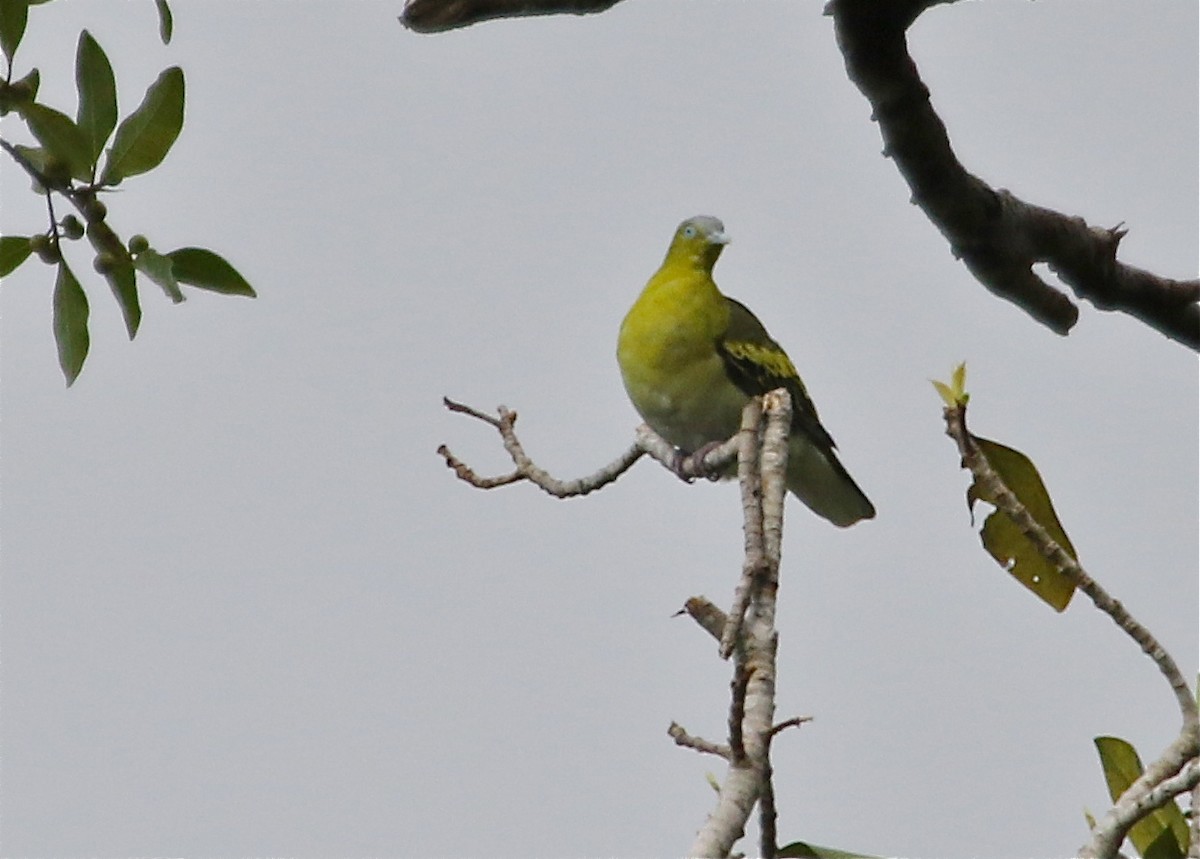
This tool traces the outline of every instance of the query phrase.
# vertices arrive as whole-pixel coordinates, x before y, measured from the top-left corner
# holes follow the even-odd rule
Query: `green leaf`
[[[878,859],[878,857],[858,853],[848,852],[832,848],[822,847],[804,842],[797,841],[780,848],[777,853],[778,859]]]
[[[35,170],[44,175],[50,159],[49,153],[39,147],[31,147],[15,143],[14,148]],[[45,190],[37,180],[31,177],[31,186],[33,193],[40,195],[45,193]]]
[[[0,0],[0,46],[5,56],[10,68],[15,52],[21,41],[26,28],[29,0]]]
[[[1129,837],[1143,859],[1184,859],[1190,839],[1186,819],[1175,802],[1171,801],[1141,818],[1130,830]],[[1100,736],[1093,739],[1100,757],[1111,800],[1115,802],[1143,772],[1143,766],[1134,747],[1120,738]]]
[[[100,45],[85,29],[79,36],[76,60],[76,81],[79,101],[77,116],[77,124],[89,146],[90,160],[94,166],[115,126],[117,118],[117,103],[116,86],[111,65]]]
[[[16,269],[30,254],[29,237],[21,236],[2,236],[0,240],[0,278],[6,276]]]
[[[135,258],[134,263],[136,269],[161,287],[174,303],[179,303],[185,300],[173,271],[174,265],[171,259],[151,249],[146,249],[138,254]]]
[[[946,407],[951,409],[966,405],[970,397],[965,391],[965,362],[958,365],[952,373],[951,380],[949,384],[934,380],[931,381]]]
[[[996,561],[1042,600],[1060,612],[1066,608],[1074,592],[1074,584],[1049,561],[1043,557],[1034,545],[1008,516],[996,509],[985,520],[981,533],[983,545]],[[984,438],[974,437],[989,464],[1031,515],[1065,552],[1077,561],[1077,555],[1058,519],[1047,491],[1034,464],[1021,452]],[[967,491],[969,508],[978,500],[995,503],[976,482]]]
[[[19,108],[21,114],[26,120],[33,134],[47,151],[65,164],[71,176],[85,182],[90,180],[95,162],[85,135],[70,118],[58,111],[41,104],[31,103]]]
[[[120,123],[106,163],[100,184],[117,185],[124,179],[149,171],[160,164],[177,138],[183,123],[185,92],[183,71],[176,66],[164,71],[148,89],[142,102],[136,110]]]
[[[174,276],[177,282],[224,294],[255,297],[256,293],[247,281],[227,262],[223,258],[211,251],[200,248],[189,247],[176,250],[166,254],[173,264]]]
[[[59,262],[53,300],[53,325],[60,366],[66,379],[67,386],[71,385],[79,375],[88,352],[90,341],[88,331],[89,306],[85,293],[65,262]]]
[[[40,83],[40,73],[35,67],[22,78],[7,85],[0,81],[0,117],[4,116],[14,110],[18,110],[35,101]]]
[[[129,338],[134,338],[140,325],[142,313],[136,287],[134,267],[131,263],[121,261],[114,265],[112,269],[104,274],[114,295],[121,309]]]
[[[156,0],[157,12],[158,10],[160,38],[164,45],[169,44],[171,40],[173,31],[173,19],[171,11],[166,0]]]

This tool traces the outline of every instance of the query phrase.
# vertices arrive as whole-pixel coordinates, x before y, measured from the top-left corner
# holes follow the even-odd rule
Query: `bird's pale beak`
[[[713,234],[708,238],[713,244],[724,245],[731,243],[732,239],[727,233],[721,231]]]

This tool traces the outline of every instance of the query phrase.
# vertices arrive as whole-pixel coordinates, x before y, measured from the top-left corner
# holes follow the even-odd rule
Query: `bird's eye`
[[[696,236],[696,230],[694,226],[689,225],[685,227],[683,231],[683,235],[688,238],[692,238]]]

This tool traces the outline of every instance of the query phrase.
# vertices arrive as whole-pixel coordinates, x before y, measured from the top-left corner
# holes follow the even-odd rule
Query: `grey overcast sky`
[[[195,243],[224,253],[260,291],[255,301],[192,292],[181,307],[143,288],[144,321],[133,344],[81,247],[72,257],[92,303],[92,351],[79,382],[65,390],[51,340],[51,269],[30,261],[2,285],[0,677],[0,853],[7,856],[679,856],[714,803],[704,773],[720,768],[665,736],[670,720],[717,740],[725,723],[729,668],[694,623],[671,616],[692,594],[727,602],[737,579],[741,538],[736,487],[683,484],[649,462],[594,497],[561,503],[523,485],[485,494],[456,481],[433,451],[442,442],[487,473],[507,470],[490,428],[443,411],[441,396],[518,409],[527,450],[558,476],[587,474],[626,447],[637,423],[614,365],[615,330],[684,216],[718,215],[734,239],[715,271],[719,285],[754,308],[795,359],[849,468],[879,507],[879,519],[843,531],[789,505],[782,578],[779,714],[815,717],[774,744],[781,837],[916,859],[1066,857],[1085,839],[1084,811],[1107,807],[1092,737],[1114,733],[1153,757],[1176,733],[1179,713],[1157,669],[1082,596],[1056,616],[983,555],[963,501],[966,484],[929,381],[968,361],[973,429],[1034,457],[1084,565],[1174,652],[1188,678],[1197,673],[1197,357],[1134,320],[1085,307],[1070,337],[1053,335],[975,283],[915,206],[843,65],[820,2],[630,0],[601,15],[495,22],[431,38],[403,30],[397,2],[175,2],[175,42],[161,46],[152,2],[62,0],[33,9],[16,73],[39,66],[45,102],[74,113],[72,55],[85,26],[113,59],[124,114],[168,64],[187,72],[185,131],[163,166],[109,198],[111,224],[164,250]],[[1124,260],[1176,278],[1197,274],[1197,4],[1188,0],[991,0],[933,8],[911,30],[911,47],[964,164],[992,184],[1104,226],[1125,222]],[[6,159],[0,230],[21,235],[45,228],[44,207]],[[2,134],[24,140],[13,115]]]

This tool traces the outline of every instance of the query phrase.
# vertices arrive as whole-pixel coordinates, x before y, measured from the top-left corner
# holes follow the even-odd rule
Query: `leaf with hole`
[[[1008,515],[997,509],[988,516],[980,532],[984,547],[1003,568],[1046,603],[1061,613],[1068,605],[1075,589],[1073,582],[1046,558]],[[973,436],[988,463],[1033,518],[1070,557],[1077,560],[1077,555],[1057,516],[1049,495],[1034,464],[1021,452],[990,440]],[[977,482],[973,482],[967,493],[968,507],[972,508],[978,499],[994,505],[995,501]]]

